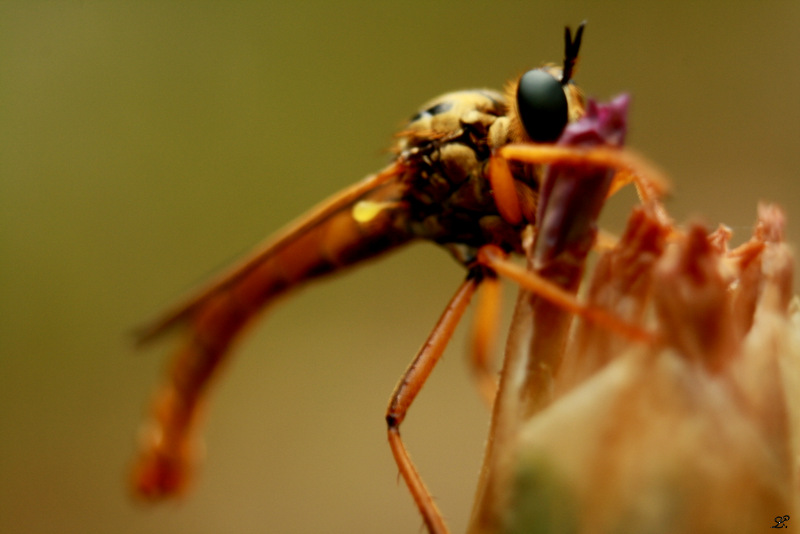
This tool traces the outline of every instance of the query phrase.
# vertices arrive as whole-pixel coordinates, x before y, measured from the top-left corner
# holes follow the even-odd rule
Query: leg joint
[[[388,413],[385,417],[386,422],[389,430],[396,430],[399,426],[401,419],[396,415],[392,413]]]

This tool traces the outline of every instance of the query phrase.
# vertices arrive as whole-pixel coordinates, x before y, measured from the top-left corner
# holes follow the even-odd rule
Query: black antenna
[[[578,28],[573,39],[570,27],[565,27],[565,54],[561,84],[565,85],[570,82],[577,61],[584,29],[587,22],[583,21]]]

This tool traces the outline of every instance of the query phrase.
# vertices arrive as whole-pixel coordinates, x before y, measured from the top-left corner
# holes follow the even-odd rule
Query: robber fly
[[[409,407],[439,357],[478,285],[496,287],[496,273],[506,266],[506,254],[522,252],[522,230],[535,224],[543,162],[570,161],[571,154],[550,148],[568,124],[584,115],[584,98],[572,79],[583,32],[583,23],[574,34],[565,29],[565,58],[562,66],[547,65],[527,72],[508,84],[505,94],[486,89],[449,92],[425,104],[398,134],[393,149],[394,159],[388,167],[330,198],[253,251],[249,256],[140,332],[140,342],[149,341],[178,326],[187,334],[153,403],[151,424],[145,429],[140,454],[135,467],[133,484],[137,494],[154,499],[178,493],[187,485],[193,460],[192,437],[208,382],[228,355],[231,342],[271,299],[310,280],[344,268],[414,240],[430,240],[444,247],[468,270],[466,278],[423,347],[394,390],[386,416],[390,445],[396,461],[430,532],[447,532],[442,518],[415,469],[400,438],[399,427]],[[513,144],[521,147],[513,157],[505,157],[503,151]]]

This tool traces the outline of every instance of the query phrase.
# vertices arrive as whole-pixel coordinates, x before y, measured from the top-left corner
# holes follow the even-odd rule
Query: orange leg
[[[509,168],[507,160],[501,156],[493,154],[490,159],[489,163],[488,178],[491,185],[495,200],[496,205],[500,214],[505,221],[512,225],[518,224],[522,219],[522,214],[517,195],[513,176]]]
[[[519,209],[514,191],[513,178],[504,159],[536,164],[564,164],[602,166],[618,170],[609,190],[609,196],[631,182],[635,183],[641,202],[663,220],[669,220],[659,201],[669,188],[669,181],[661,171],[631,150],[606,147],[595,147],[588,149],[545,144],[519,144],[505,146],[490,160],[489,175],[499,212],[506,220],[513,220]],[[652,342],[656,339],[653,334],[601,310],[587,307],[579,302],[572,294],[532,272],[524,269],[507,260],[504,254],[495,247],[486,246],[479,251],[478,258],[479,263],[513,280],[525,288],[571,312],[602,325],[631,340]]]
[[[477,277],[470,275],[460,287],[449,303],[423,346],[401,378],[392,395],[386,414],[386,420],[388,427],[388,440],[400,473],[407,485],[428,529],[431,534],[444,534],[449,532],[439,510],[411,460],[400,435],[399,428],[407,413],[409,408],[441,356],[480,281]]]
[[[476,380],[479,393],[489,407],[493,405],[499,383],[496,374],[492,369],[492,355],[495,345],[499,323],[501,294],[500,280],[493,273],[485,275],[481,283],[478,301],[475,307],[475,312],[472,329],[471,350],[471,366]]]
[[[535,164],[559,163],[564,164],[604,166],[618,171],[610,188],[609,197],[629,183],[634,183],[641,202],[666,219],[666,214],[658,201],[669,189],[669,182],[664,173],[651,163],[631,150],[606,147],[596,147],[588,149],[547,144],[516,144],[505,146],[490,158],[488,177],[495,196],[495,202],[502,217],[512,225],[521,222],[521,213],[512,175],[509,169],[507,160],[512,160]]]
[[[665,174],[653,164],[632,150],[607,147],[595,147],[587,149],[554,145],[534,144],[517,144],[504,146],[500,151],[500,155],[507,159],[536,164],[546,164],[551,163],[601,166],[618,170],[610,189],[609,196],[628,183],[633,182],[642,203],[663,219],[669,220],[659,201],[669,190],[670,183]]]
[[[496,247],[484,246],[478,251],[478,261],[499,274],[507,277],[526,289],[568,311],[605,327],[633,341],[652,343],[657,339],[654,334],[621,319],[600,309],[588,307],[578,301],[576,297],[557,285],[533,272],[527,270],[508,260],[503,252]]]

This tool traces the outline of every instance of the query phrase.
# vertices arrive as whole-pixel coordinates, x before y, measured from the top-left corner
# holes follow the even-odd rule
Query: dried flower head
[[[656,336],[653,343],[635,343],[592,321],[576,320],[566,345],[553,348],[560,356],[532,355],[533,361],[557,361],[551,386],[536,412],[522,419],[511,429],[494,427],[494,454],[488,454],[471,532],[513,532],[638,533],[755,532],[776,525],[776,517],[793,516],[797,503],[800,357],[800,307],[792,292],[793,257],[784,240],[784,214],[775,205],[761,205],[752,239],[729,251],[730,232],[723,227],[712,233],[696,222],[678,229],[658,209],[636,208],[619,243],[601,256],[588,282],[587,307],[604,309],[630,323],[644,326]],[[537,316],[528,316],[537,330]]]

